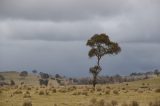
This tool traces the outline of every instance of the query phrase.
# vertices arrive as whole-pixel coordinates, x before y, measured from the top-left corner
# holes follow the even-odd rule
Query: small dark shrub
[[[14,80],[10,80],[10,84],[11,86],[15,85],[15,84]]]
[[[155,100],[157,101],[151,102],[150,101],[149,106],[160,106],[160,100]]]
[[[98,103],[98,106],[105,106],[105,102],[104,99],[100,99],[102,100],[98,101],[97,105]]]
[[[116,90],[113,90],[113,94],[119,95],[118,94],[120,93]]]
[[[56,93],[56,89],[54,89],[53,88],[52,93]]]
[[[92,98],[90,101],[90,103],[94,104],[98,101],[97,100],[96,98]]]
[[[32,106],[32,102],[28,100],[24,101],[22,106]]]
[[[139,106],[139,103],[136,101],[132,101],[130,105],[131,106]]]
[[[20,90],[16,90],[16,91],[12,93],[14,94],[20,94],[24,93]]]
[[[118,102],[116,100],[112,100],[111,102],[112,106],[117,106],[118,104]]]
[[[109,89],[105,91],[105,94],[110,94],[110,90]]]
[[[45,94],[44,90],[40,90],[39,93],[39,95],[44,95]]]
[[[0,90],[0,95],[2,92],[2,90]]]
[[[155,90],[156,93],[160,93],[160,88],[159,88]]]

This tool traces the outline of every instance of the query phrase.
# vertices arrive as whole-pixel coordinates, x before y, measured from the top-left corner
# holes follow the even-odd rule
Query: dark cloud
[[[126,0],[119,0],[115,2],[116,1],[106,0],[61,0],[16,0],[11,1],[9,0],[1,0],[0,3],[0,16],[2,19],[9,18],[18,19],[37,20],[45,20],[64,21],[72,21],[81,20],[92,19],[96,17],[103,16],[111,17],[112,16],[123,13],[125,11],[127,11],[128,3],[127,5],[128,1]]]

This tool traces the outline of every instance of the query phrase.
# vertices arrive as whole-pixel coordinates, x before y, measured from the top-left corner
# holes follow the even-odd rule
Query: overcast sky
[[[160,0],[0,0],[0,71],[6,71],[13,70],[20,71],[25,70],[30,71],[34,69],[45,72],[56,74],[56,73],[63,74],[67,76],[89,76],[89,68],[95,64],[95,59],[89,59],[87,53],[88,55],[89,48],[85,45],[87,40],[94,34],[105,33],[109,36],[111,40],[118,42],[122,49],[121,53],[115,56],[105,56],[101,62],[103,71],[100,73],[106,75],[120,74],[125,75],[134,72],[140,72],[151,71],[155,69],[160,69]]]

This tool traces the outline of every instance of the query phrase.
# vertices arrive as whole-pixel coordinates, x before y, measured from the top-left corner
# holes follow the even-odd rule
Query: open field
[[[20,85],[19,82],[17,86],[7,87],[1,87],[0,90],[0,106],[23,106],[24,102],[32,102],[32,106],[138,106],[136,103],[131,105],[132,102],[138,102],[139,106],[155,106],[160,106],[160,104],[158,105],[149,105],[150,102],[160,101],[160,77],[157,77],[145,80],[136,81],[132,82],[128,82],[117,84],[97,85],[96,87],[96,91],[93,90],[91,85],[83,85],[85,86],[74,85],[54,87],[55,86],[42,87],[38,86],[38,82],[37,78],[33,76],[29,76],[29,77],[25,79],[26,83],[26,85]],[[12,76],[5,77],[7,78],[11,78],[18,82],[19,81],[20,82],[18,77],[17,76],[16,78],[17,74],[12,74]],[[24,105],[25,106],[31,106],[29,105]],[[131,104],[129,105],[126,104]]]

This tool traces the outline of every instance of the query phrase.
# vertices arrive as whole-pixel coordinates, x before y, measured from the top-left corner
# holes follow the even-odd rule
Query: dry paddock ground
[[[0,106],[30,106],[29,103],[31,102],[33,106],[138,106],[137,103],[140,106],[160,106],[159,102],[160,104],[160,76],[155,78],[126,83],[117,84],[103,85],[97,85],[96,90],[94,92],[91,86],[76,86],[56,87],[40,87],[33,85],[22,85],[24,86],[19,85],[14,87],[1,87],[0,90]],[[156,101],[157,105],[153,105]]]

